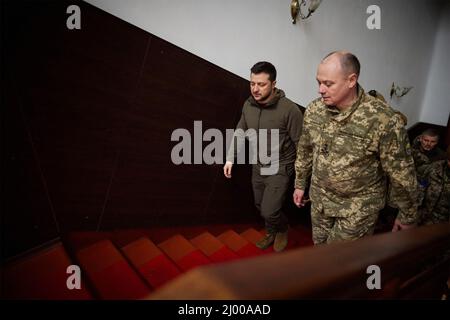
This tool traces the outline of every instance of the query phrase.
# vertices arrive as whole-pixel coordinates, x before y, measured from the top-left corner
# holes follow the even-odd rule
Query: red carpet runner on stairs
[[[179,228],[147,230],[129,230],[114,232],[79,232],[71,234],[63,243],[59,243],[33,254],[19,258],[3,267],[2,298],[7,299],[121,299],[143,299],[154,290],[187,271],[200,266],[217,263],[223,263],[264,254],[275,254],[272,248],[263,251],[254,245],[264,235],[264,231],[248,226],[241,232],[237,232],[242,226]],[[288,250],[304,246],[312,245],[310,230],[300,225],[289,230]],[[77,265],[81,268],[82,280],[81,290],[69,290],[66,284],[67,278],[71,275],[66,272],[68,265]]]

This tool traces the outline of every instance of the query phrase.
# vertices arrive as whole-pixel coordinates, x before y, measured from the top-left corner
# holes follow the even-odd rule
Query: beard
[[[255,101],[260,102],[264,101],[264,102],[271,96],[272,92],[268,92],[268,93],[264,95],[259,95],[261,96],[257,97],[256,96],[252,94],[252,95],[255,100]]]

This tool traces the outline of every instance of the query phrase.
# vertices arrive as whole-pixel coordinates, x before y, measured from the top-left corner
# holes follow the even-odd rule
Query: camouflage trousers
[[[325,214],[322,206],[318,206],[312,203],[311,210],[311,216],[313,239],[314,244],[319,244],[358,239],[368,235],[372,235],[374,231],[376,222],[378,218],[379,211],[358,212],[347,217],[334,217]]]
[[[293,179],[294,169],[293,164],[289,165],[280,165],[279,169],[277,174],[273,175],[264,176],[260,174],[260,167],[256,165],[253,165],[252,176],[252,183],[254,195],[255,205],[260,212],[265,221],[265,226],[267,233],[285,232],[288,228],[288,221],[282,209],[284,201],[289,188],[293,186]]]

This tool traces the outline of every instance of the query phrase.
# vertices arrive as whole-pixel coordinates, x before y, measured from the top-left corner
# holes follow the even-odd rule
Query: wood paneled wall
[[[2,157],[2,257],[8,257],[74,230],[94,230],[145,227],[159,225],[173,225],[229,222],[259,221],[258,212],[253,208],[249,166],[236,167],[233,180],[225,180],[221,165],[174,165],[171,160],[171,149],[178,143],[171,141],[172,130],[184,127],[193,133],[194,120],[203,120],[203,129],[216,128],[223,132],[237,123],[243,103],[249,94],[248,81],[237,76],[84,2],[76,1],[2,1]],[[67,6],[77,4],[81,10],[81,30],[69,30],[66,26]]]

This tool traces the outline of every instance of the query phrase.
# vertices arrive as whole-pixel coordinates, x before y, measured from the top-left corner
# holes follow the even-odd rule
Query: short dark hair
[[[432,128],[430,128],[425,130],[424,130],[421,135],[422,136],[427,135],[425,136],[436,137],[439,139],[439,133],[437,132],[438,131]]]
[[[349,74],[354,72],[358,77],[360,73],[360,63],[357,57],[353,54],[349,52],[341,51],[333,51],[324,57],[323,61],[327,58],[334,54],[338,55],[341,66],[343,70]]]
[[[264,61],[260,61],[262,62],[258,62],[250,69],[253,74],[267,73],[269,76],[269,80],[271,81],[275,81],[276,79],[277,73],[276,69],[272,63]]]

